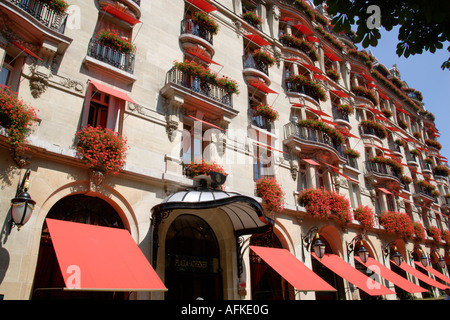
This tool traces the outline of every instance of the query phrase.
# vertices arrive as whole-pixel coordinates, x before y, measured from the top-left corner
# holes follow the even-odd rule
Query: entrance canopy
[[[395,294],[395,292],[376,282],[362,273],[346,262],[341,258],[335,254],[325,254],[322,259],[317,258],[315,253],[310,254],[329,269],[339,276],[345,279],[354,285],[368,294],[372,296],[383,295]]]
[[[336,291],[336,289],[331,286],[306,266],[286,249],[253,246],[248,247],[260,257],[281,276],[293,286],[296,290],[303,291]]]
[[[261,205],[253,198],[236,193],[226,192],[219,190],[204,188],[204,189],[180,191],[170,195],[160,204],[152,208],[153,214],[157,216],[165,212],[169,212],[175,210],[198,209],[210,209],[215,208],[223,211],[227,214],[231,221],[236,235],[240,235],[264,232],[268,230],[272,224],[272,220],[264,215]]]
[[[426,292],[429,291],[409,281],[403,277],[394,272],[390,269],[385,266],[374,259],[369,257],[366,263],[362,263],[364,262],[358,257],[353,258],[360,263],[364,265],[372,271],[407,292],[412,293]]]
[[[96,291],[163,291],[167,290],[148,261],[127,230],[64,221],[62,220],[46,219],[47,224],[60,268],[67,289],[73,290]]]

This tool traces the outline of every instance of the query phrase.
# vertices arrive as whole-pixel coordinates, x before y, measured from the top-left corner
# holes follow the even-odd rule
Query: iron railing
[[[193,91],[204,96],[226,105],[232,108],[232,92],[225,89],[212,82],[204,80],[198,77],[186,72],[180,70],[176,68],[173,68],[167,72],[166,79],[166,84],[170,82],[175,83]]]
[[[53,9],[52,9],[50,5],[44,1],[40,0],[7,0],[11,3],[15,5],[32,16],[45,26],[51,29],[59,32],[64,34],[67,17],[67,13],[60,13]]]
[[[197,24],[191,19],[185,19],[181,21],[181,34],[191,34],[199,37],[205,40],[211,44],[212,46],[213,44],[213,34],[209,31],[198,24]]]
[[[317,92],[308,86],[306,86],[301,84],[297,84],[293,82],[289,81],[286,81],[286,87],[288,92],[300,93],[305,95],[313,99],[318,103],[319,103],[319,98]]]
[[[134,71],[135,55],[131,53],[124,53],[120,51],[107,46],[98,41],[96,38],[91,38],[90,42],[89,42],[87,55],[98,60],[120,69],[129,73],[133,74]]]
[[[371,173],[376,173],[388,176],[390,176],[394,177],[400,181],[401,177],[400,176],[391,166],[384,163],[379,163],[371,161],[366,161],[365,164],[366,172]]]
[[[269,69],[267,65],[263,62],[259,60],[255,60],[251,54],[247,54],[243,55],[243,64],[244,68],[252,68],[262,72],[267,75],[269,75]]]

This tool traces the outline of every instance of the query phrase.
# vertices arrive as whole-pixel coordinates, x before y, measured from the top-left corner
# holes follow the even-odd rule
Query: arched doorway
[[[64,291],[65,284],[61,273],[48,229],[45,222],[42,231],[39,252],[31,299],[122,299],[126,297],[126,293],[105,292],[71,291]],[[69,221],[88,224],[108,227],[125,229],[123,223],[118,214],[112,206],[100,198],[83,195],[71,195],[60,200],[52,207],[47,216],[47,218]]]
[[[329,284],[337,290],[333,292],[329,291],[316,291],[316,300],[345,300],[345,290],[343,280],[342,278],[338,276],[332,271],[326,267],[324,265],[314,258],[312,258],[312,269],[318,276],[324,280]],[[326,245],[325,253],[333,254],[334,253],[331,247],[326,239],[320,234],[320,240]]]
[[[166,235],[165,246],[165,284],[168,289],[166,293],[166,299],[195,299],[200,298],[208,300],[217,300],[222,299],[223,295],[221,270],[220,265],[220,252],[218,242],[214,232],[210,226],[202,219],[197,216],[189,214],[182,214],[175,219],[171,224]]]
[[[294,299],[294,288],[272,268],[254,252],[250,250],[250,261],[251,283],[252,300],[289,300]],[[253,234],[250,240],[250,245],[255,246],[279,248],[282,248],[282,244],[276,235],[271,232],[261,234]]]

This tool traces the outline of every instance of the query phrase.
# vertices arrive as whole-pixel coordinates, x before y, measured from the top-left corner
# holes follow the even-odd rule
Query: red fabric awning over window
[[[32,56],[40,60],[43,60],[40,57],[35,54],[30,50],[21,45],[17,42],[16,41],[12,41],[12,44],[27,54]]]
[[[324,55],[329,59],[332,61],[342,61],[338,56],[331,52],[325,52]]]
[[[244,35],[244,37],[253,42],[259,46],[265,46],[270,45],[270,43],[258,35],[256,34],[251,34],[247,35]]]
[[[218,9],[204,0],[185,0],[189,3],[201,10],[207,13],[212,12],[217,10]]]
[[[311,159],[301,159],[311,165],[318,166],[316,165],[320,166],[321,165],[317,162]]]
[[[251,80],[250,82],[249,80],[249,85],[250,85],[259,90],[265,93],[271,93],[276,94],[278,93],[274,91],[269,88],[264,82],[265,81],[259,80]]]
[[[323,74],[322,70],[321,70],[313,65],[308,64],[304,63],[302,63],[300,64],[309,70],[320,74]]]
[[[218,129],[222,131],[226,131],[224,129],[217,126],[208,122],[202,120],[197,118],[190,115],[185,115],[188,117],[196,121],[198,121],[202,123],[207,125],[208,126]]]
[[[416,261],[415,260],[415,264],[427,271],[434,275],[435,277],[439,278],[444,281],[448,284],[450,285],[450,278],[444,275],[433,268],[429,265],[426,265],[428,266],[424,268],[421,263],[420,263]],[[434,211],[436,210],[430,209]],[[438,213],[440,214],[439,211]]]
[[[391,192],[384,188],[378,187],[379,190],[386,194],[393,194]]]
[[[313,33],[309,28],[302,24],[299,24],[291,26],[293,27],[302,33],[306,35],[313,34]]]
[[[297,290],[302,291],[337,291],[335,289],[306,266],[286,249],[272,248],[266,247],[250,246],[249,248],[265,261],[265,262],[287,281]]]
[[[369,257],[366,263],[363,263],[361,259],[355,256],[354,259],[360,263],[364,265],[372,271],[392,283],[404,290],[410,293],[428,292],[429,291],[409,281],[391,270],[371,257]]]
[[[332,116],[320,110],[312,109],[313,108],[308,108],[307,107],[308,111],[310,111],[318,115],[323,116],[330,117]]]
[[[312,76],[316,79],[321,80],[327,80],[327,77],[325,75],[319,74],[315,74]]]
[[[347,94],[340,90],[330,90],[332,93],[341,98],[349,98],[349,96]]]
[[[311,42],[317,42],[317,43],[321,41],[316,37],[312,36],[306,36],[306,39]]]
[[[406,262],[402,262],[399,267],[408,273],[412,275],[422,281],[426,283],[439,289],[444,290],[449,287],[442,284],[427,276],[423,273],[411,266],[407,263]],[[396,265],[394,261],[392,259],[391,262],[392,263]]]
[[[120,19],[121,20],[133,25],[134,25],[141,22],[137,19],[133,17],[133,16],[126,12],[121,10],[115,6],[111,4],[108,4],[100,9]]]
[[[368,294],[372,296],[383,295],[395,294],[396,293],[377,282],[376,282],[359,271],[346,262],[341,258],[335,254],[325,254],[322,259],[318,259],[314,253],[311,253],[313,257],[320,262],[329,269],[339,276],[345,279],[354,285]]]
[[[136,103],[125,93],[112,88],[102,84],[90,80],[91,83],[100,91],[105,93],[116,97],[123,100],[128,101],[132,103]]]
[[[203,51],[205,50],[190,51],[192,50],[186,50],[186,54],[187,53],[193,56],[198,58],[207,63],[212,63],[217,65],[222,66],[222,65],[214,61],[208,57],[207,57],[205,52]]]
[[[51,219],[46,219],[47,224],[62,275],[67,289],[73,290],[98,291],[166,291],[167,289],[127,230],[114,228],[110,228]]]

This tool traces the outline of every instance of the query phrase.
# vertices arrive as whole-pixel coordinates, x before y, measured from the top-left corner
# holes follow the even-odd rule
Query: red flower
[[[263,177],[256,182],[256,188],[257,186],[256,195],[259,197],[261,197],[270,211],[281,212],[284,208],[284,196],[285,194],[281,187],[278,183],[275,178],[269,177]]]
[[[425,230],[422,224],[418,222],[413,222],[414,231],[415,239],[416,241],[420,242],[424,242],[425,238]]]
[[[397,234],[403,238],[411,238],[414,234],[414,227],[412,222],[409,216],[405,213],[401,213],[392,211],[388,211],[381,214],[380,219],[380,224],[385,228],[387,232],[393,234]]]
[[[437,227],[433,226],[428,226],[426,230],[428,235],[434,239],[435,243],[439,244],[440,243],[442,239],[441,238],[441,232]]]
[[[193,178],[200,175],[210,175],[210,172],[218,172],[223,174],[226,175],[226,174],[223,168],[219,165],[213,162],[213,163],[206,162],[203,158],[201,161],[195,161],[186,165],[186,173],[188,177]]]
[[[368,206],[359,205],[354,211],[354,216],[357,221],[359,221],[364,229],[369,229],[373,227],[374,225],[374,213],[372,209]]]

